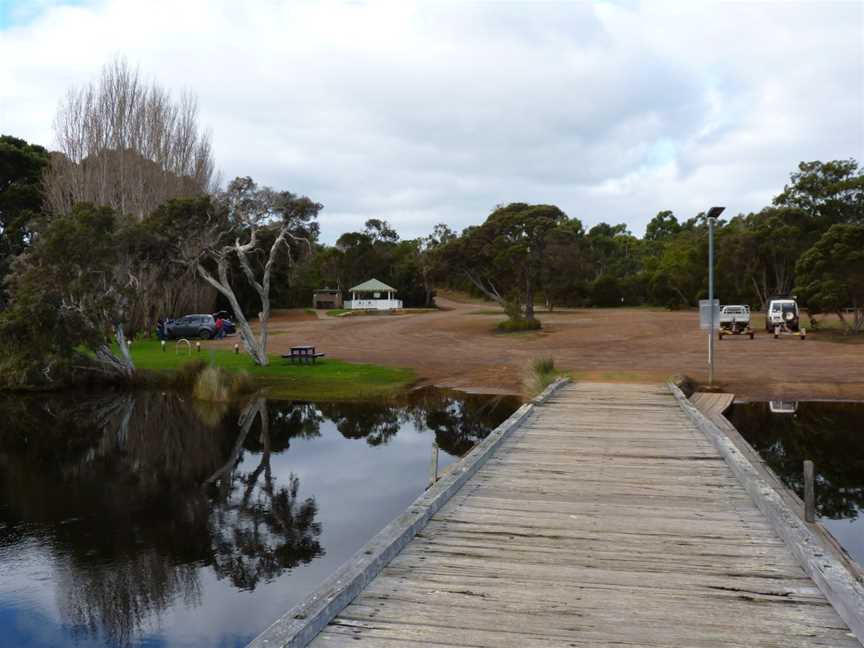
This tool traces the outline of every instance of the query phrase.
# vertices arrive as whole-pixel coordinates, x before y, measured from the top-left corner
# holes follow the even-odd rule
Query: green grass
[[[337,317],[341,317],[352,312],[351,310],[347,309],[331,309],[326,311],[326,316]]]
[[[130,351],[137,368],[157,372],[173,372],[190,360],[203,359],[212,364],[232,372],[247,372],[257,387],[265,389],[269,397],[279,399],[314,400],[350,400],[371,398],[389,395],[406,388],[416,380],[413,370],[366,364],[356,364],[325,358],[312,365],[291,364],[277,355],[271,354],[270,364],[266,367],[259,367],[243,352],[236,354],[231,350],[213,348],[206,342],[201,342],[201,352],[193,350],[190,357],[184,349],[180,354],[176,354],[174,342],[168,342],[164,353],[158,341],[135,341]]]

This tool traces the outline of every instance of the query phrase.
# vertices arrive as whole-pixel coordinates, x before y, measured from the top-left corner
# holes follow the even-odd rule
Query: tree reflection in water
[[[260,581],[273,579],[287,569],[310,561],[324,552],[318,541],[322,526],[315,521],[317,507],[313,498],[298,502],[299,479],[292,473],[287,486],[275,487],[270,462],[272,452],[268,408],[264,398],[257,398],[245,408],[240,417],[240,433],[231,459],[204,482],[211,487],[219,504],[211,512],[215,570],[220,577],[228,577],[237,588],[253,590]],[[239,458],[242,446],[256,418],[260,421],[259,443],[261,447],[258,464],[251,470],[243,470]],[[308,434],[309,428],[301,423],[299,428]]]
[[[416,420],[418,429],[427,428],[434,432],[436,444],[448,454],[460,457],[469,452],[474,445],[487,437],[490,432],[508,418],[518,405],[513,397],[483,397],[467,395],[455,399],[452,394],[442,390],[423,390],[415,395],[411,409]]]
[[[347,439],[365,439],[370,446],[376,446],[388,443],[400,430],[400,419],[404,419],[404,413],[393,407],[388,407],[379,402],[353,402],[349,403],[321,403],[319,407],[324,416],[334,422],[339,432]]]
[[[255,399],[242,410],[238,425],[215,423],[211,412],[203,419],[177,396],[156,393],[114,394],[73,403],[54,399],[35,409],[32,402],[13,411],[4,401],[4,420],[11,422],[0,430],[0,468],[3,497],[0,520],[8,515],[10,524],[0,524],[0,544],[13,543],[21,520],[31,525],[50,526],[56,548],[58,608],[74,634],[100,635],[108,644],[124,646],[179,598],[187,605],[197,605],[201,595],[199,568],[205,564],[238,587],[247,590],[321,554],[315,499],[298,500],[299,480],[291,474],[286,485],[277,484],[270,467],[271,443],[268,412],[264,399]],[[293,431],[309,436],[315,426],[295,415],[296,426],[279,425],[279,445],[285,448]],[[243,456],[250,446],[258,462],[249,470]]]
[[[370,446],[385,446],[407,425],[422,433],[431,429],[440,448],[459,457],[504,420],[518,405],[512,400],[422,390],[404,398],[385,402],[301,404],[253,399],[237,410],[185,400],[176,395],[149,392],[0,400],[0,534],[0,546],[16,544],[29,535],[50,546],[63,632],[97,637],[107,645],[126,646],[150,632],[159,632],[161,614],[179,605],[200,606],[202,599],[201,569],[210,569],[233,588],[247,591],[323,554],[320,517],[315,499],[302,497],[299,479],[292,474],[277,479],[272,456],[287,450],[294,439],[313,439],[321,435],[323,422],[330,421],[345,439],[363,439]]]
[[[818,478],[816,492],[817,508],[820,516],[835,519],[856,519],[864,508],[864,435],[860,434],[864,426],[864,404],[855,403],[801,402],[795,414],[772,414],[767,403],[736,404],[729,417],[735,426],[785,484],[803,496],[803,460],[808,459],[814,462]]]
[[[335,423],[338,430],[346,439],[365,439],[370,446],[384,445],[394,438],[403,426],[410,423],[419,431],[431,430],[439,447],[452,456],[462,456],[500,424],[518,407],[517,399],[511,396],[494,397],[465,394],[456,395],[453,391],[429,388],[416,391],[405,397],[385,402],[325,403],[318,405],[322,414]]]

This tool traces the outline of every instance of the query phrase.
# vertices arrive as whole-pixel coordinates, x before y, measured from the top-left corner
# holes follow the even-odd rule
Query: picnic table
[[[286,359],[292,363],[296,362],[303,363],[315,363],[317,359],[325,356],[325,353],[317,352],[314,345],[298,345],[290,347],[290,352],[286,354],[282,354],[282,358]]]

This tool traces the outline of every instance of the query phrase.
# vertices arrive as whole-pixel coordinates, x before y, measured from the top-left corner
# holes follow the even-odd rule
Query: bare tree
[[[105,66],[98,81],[79,88],[72,88],[60,105],[54,125],[58,154],[53,154],[45,183],[47,204],[55,213],[68,214],[74,204],[84,202],[110,206],[117,212],[142,218],[169,199],[188,197],[208,192],[213,188],[214,165],[209,134],[202,132],[198,123],[197,99],[186,92],[176,101],[167,90],[154,82],[144,83],[137,69],[132,69],[124,58],[117,58]]]
[[[258,365],[267,366],[268,325],[271,312],[270,294],[272,271],[283,248],[291,265],[297,255],[309,252],[319,229],[314,219],[323,206],[305,197],[299,197],[289,192],[278,192],[266,187],[259,188],[250,177],[232,180],[227,190],[217,197],[217,204],[224,212],[225,218],[215,219],[213,225],[203,233],[199,248],[202,252],[194,262],[200,276],[227,299],[234,313],[239,333],[246,350]],[[258,315],[259,331],[257,337],[243,312],[231,282],[231,265],[234,260],[238,263],[243,276],[260,298],[261,309]],[[263,268],[257,260],[262,256]]]

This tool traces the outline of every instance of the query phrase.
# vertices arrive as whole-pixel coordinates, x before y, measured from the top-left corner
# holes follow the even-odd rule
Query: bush
[[[227,403],[233,400],[239,395],[251,392],[253,388],[252,379],[245,373],[233,374],[220,367],[212,366],[206,366],[198,375],[194,382],[194,386],[192,391],[194,398],[201,401]]]
[[[521,303],[518,299],[509,299],[504,302],[503,307],[509,321],[519,321],[524,319]]]
[[[561,375],[560,371],[556,370],[554,359],[551,357],[537,358],[532,364],[531,368],[524,382],[526,388],[529,393],[533,395],[538,394],[555,381]]]
[[[555,365],[554,360],[551,356],[546,358],[540,358],[534,361],[533,366],[535,373],[540,374],[551,374],[555,372]]]
[[[113,385],[118,382],[117,377],[105,375],[91,357],[77,353],[70,355],[49,352],[42,354],[33,350],[23,350],[14,345],[0,345],[0,391],[41,391],[96,386]]]
[[[619,281],[614,275],[604,274],[597,278],[593,283],[591,287],[591,297],[593,306],[604,307],[613,307],[621,305],[622,291]]]
[[[172,387],[180,391],[191,392],[194,388],[199,376],[208,366],[207,361],[201,358],[198,358],[188,361],[179,366],[174,373],[172,379]]]
[[[497,326],[497,330],[504,333],[528,331],[538,330],[542,328],[541,322],[537,319],[529,319],[522,318],[518,319],[509,319],[499,323]]]

